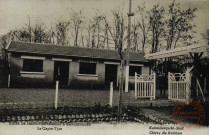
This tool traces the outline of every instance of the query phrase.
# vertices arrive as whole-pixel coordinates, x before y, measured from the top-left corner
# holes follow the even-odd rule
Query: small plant
[[[95,103],[95,106],[93,108],[93,113],[100,113],[101,111],[101,107],[100,103]]]

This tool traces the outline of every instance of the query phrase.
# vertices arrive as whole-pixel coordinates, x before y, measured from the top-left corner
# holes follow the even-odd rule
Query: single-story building
[[[54,45],[37,43],[15,42],[13,40],[7,48],[7,52],[9,57],[10,75],[10,82],[11,86],[24,86],[27,84],[41,86],[51,86],[55,85],[56,77],[59,71],[60,75],[60,84],[71,87],[76,87],[78,88],[82,86],[87,87],[89,86],[94,88],[97,87],[102,86],[102,87],[111,82],[114,82],[114,86],[118,86],[119,80],[120,60],[120,56],[117,51],[104,49],[86,48],[67,46]],[[132,53],[132,51],[129,55],[130,59],[129,76],[129,80],[130,84],[134,84],[134,73],[136,72],[140,74],[149,74],[149,69],[148,62],[145,58],[142,53]],[[123,52],[124,57],[125,56],[126,52]]]

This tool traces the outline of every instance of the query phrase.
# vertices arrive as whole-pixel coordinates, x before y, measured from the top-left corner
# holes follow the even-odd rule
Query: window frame
[[[96,67],[97,63],[91,63],[79,62],[79,71],[78,75],[84,75],[93,76],[97,76],[96,70],[97,72],[97,65]],[[81,73],[81,67],[82,69],[81,65],[84,64],[94,64],[95,65],[94,69],[95,67],[94,71],[95,69],[94,73],[85,73],[82,71],[85,71],[83,68]],[[90,69],[93,67],[89,67]],[[87,69],[87,71],[88,71],[88,70]]]
[[[131,67],[135,67],[140,68],[140,74],[142,74],[142,66],[138,65],[130,65],[129,68],[129,75],[130,77],[134,77],[135,76],[135,72],[134,71],[134,75],[130,75],[131,69]]]
[[[44,74],[45,73],[44,70],[44,66],[43,68],[44,64],[45,57],[31,56],[21,56],[22,60],[23,58],[22,71],[19,72],[22,74],[34,74],[32,73],[37,74]],[[39,66],[42,66],[38,68],[42,70],[32,70],[36,68],[34,68],[31,70],[25,70],[25,64],[27,63],[23,62],[28,60],[31,61],[39,61],[41,62],[38,62],[42,64]],[[34,64],[34,62],[30,62],[32,63],[33,66]],[[36,62],[35,66],[37,64]]]

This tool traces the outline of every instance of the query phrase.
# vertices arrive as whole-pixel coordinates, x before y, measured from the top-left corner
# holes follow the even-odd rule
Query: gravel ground
[[[5,109],[9,110],[11,109],[15,110],[23,108],[32,108],[36,109],[47,108],[53,108],[54,105],[55,89],[37,88],[0,88],[0,110],[4,111]],[[91,90],[59,89],[58,107],[92,107],[99,103],[102,106],[109,104],[109,90]],[[134,99],[134,92],[135,91],[131,90],[127,93],[123,93],[123,105],[129,105],[137,107],[141,107],[142,113],[146,114],[147,117],[156,121],[160,120],[167,121],[167,122],[172,121],[172,114],[173,108],[177,103],[172,102],[164,98],[159,97],[156,99],[151,101],[148,99]],[[114,89],[113,100],[113,106],[118,106],[118,91]],[[209,112],[206,106],[206,114]],[[209,121],[207,116],[206,121]]]
[[[55,89],[39,88],[0,88],[0,108],[16,108],[45,107],[53,107],[54,103],[55,95]],[[97,103],[98,105],[98,103],[103,106],[109,104],[109,90],[86,90],[76,89],[78,90],[72,89],[59,89],[58,104],[59,107],[65,107],[63,106],[74,107],[88,107],[93,106]],[[142,106],[147,107],[151,105],[152,102],[152,106],[174,106],[174,103],[167,100],[167,99],[163,98],[159,98],[152,101],[149,100],[151,99],[135,99],[134,94],[134,90],[131,90],[127,93],[123,92],[123,104],[125,105]],[[117,106],[118,104],[118,99],[119,95],[118,90],[114,90],[113,97],[113,106]]]

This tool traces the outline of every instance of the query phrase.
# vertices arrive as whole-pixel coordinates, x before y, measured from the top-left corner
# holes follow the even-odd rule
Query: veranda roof
[[[201,45],[193,45],[182,47],[176,48],[171,50],[161,51],[163,52],[158,52],[150,54],[148,54],[144,57],[147,57],[145,58],[150,60],[155,59],[166,58],[171,57],[183,55],[188,55],[190,53],[196,53],[205,52],[209,50],[209,47],[207,45],[203,45],[199,44]]]

